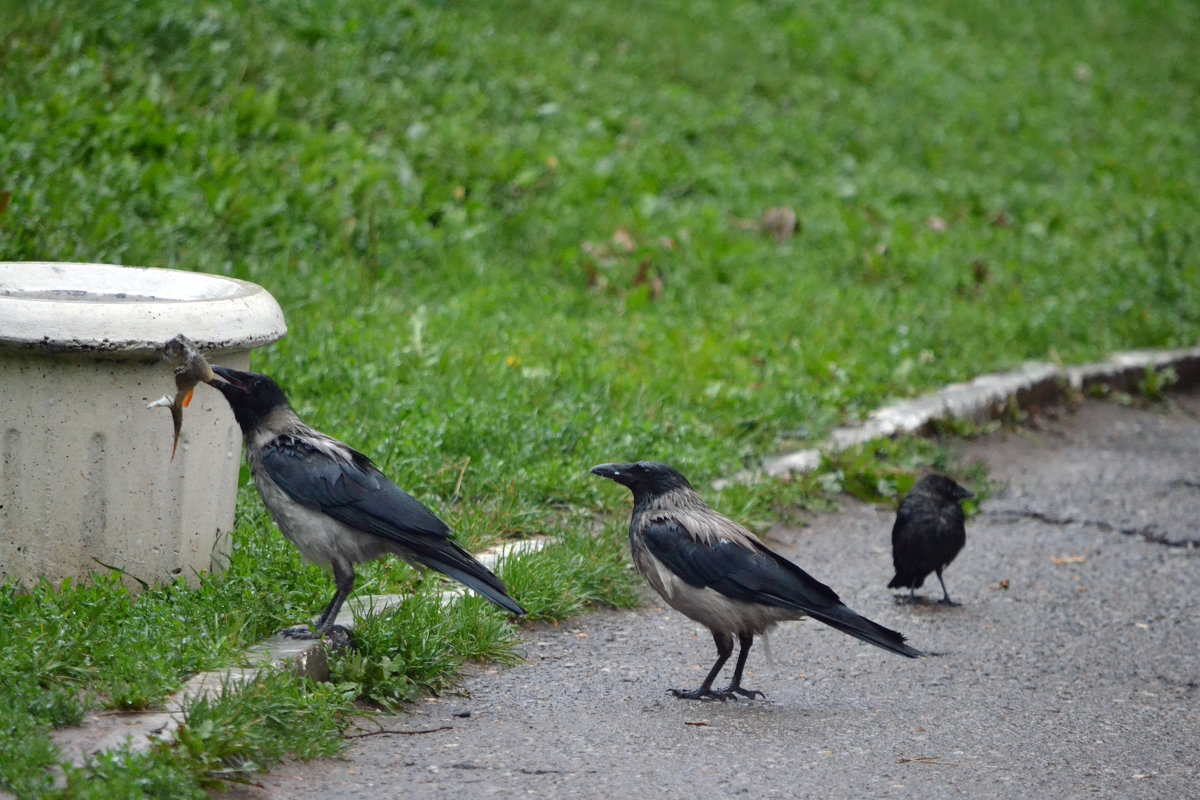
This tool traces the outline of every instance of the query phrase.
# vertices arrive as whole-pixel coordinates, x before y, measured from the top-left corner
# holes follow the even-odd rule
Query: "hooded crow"
[[[747,529],[709,508],[679,472],[664,463],[645,461],[634,463],[616,463],[594,466],[590,472],[622,484],[632,490],[634,502],[629,531],[632,558],[637,569],[670,606],[711,630],[719,657],[697,690],[670,689],[675,696],[692,699],[764,696],[762,692],[741,687],[742,675],[754,637],[782,621],[811,617],[852,636],[898,654],[916,659],[922,653],[905,644],[904,636],[864,618],[844,605],[834,591],[767,547]],[[730,686],[714,690],[711,685],[732,653],[735,633],[741,646]]]
[[[920,479],[900,504],[892,532],[893,558],[895,573],[887,588],[909,588],[909,602],[915,600],[915,589],[921,586],[930,572],[936,573],[944,595],[940,602],[951,606],[956,605],[949,597],[943,578],[943,571],[962,549],[965,543],[964,513],[959,503],[973,494],[952,480],[939,474],[928,474]]]
[[[216,366],[212,371],[226,382],[212,384],[228,402],[243,433],[249,466],[262,500],[281,531],[309,561],[332,568],[337,591],[314,627],[316,636],[329,632],[355,581],[354,565],[393,553],[414,564],[428,567],[455,579],[509,612],[524,615],[524,609],[509,597],[502,581],[451,538],[452,532],[443,521],[381,473],[367,457],[335,439],[308,427],[294,412],[279,385],[268,376]],[[284,631],[295,638],[311,638],[315,634],[301,626]]]

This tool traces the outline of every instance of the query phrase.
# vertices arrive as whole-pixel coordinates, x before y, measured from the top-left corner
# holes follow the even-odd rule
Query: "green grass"
[[[96,261],[200,270],[252,280],[272,291],[286,311],[290,335],[255,355],[255,367],[278,378],[308,421],[369,453],[390,476],[449,520],[469,548],[540,533],[563,538],[544,555],[513,558],[503,571],[515,594],[541,617],[556,618],[596,602],[631,603],[631,580],[620,558],[625,493],[585,472],[597,462],[651,457],[676,464],[700,487],[772,453],[810,444],[887,400],[1033,359],[1079,363],[1123,348],[1191,345],[1200,334],[1200,131],[1195,53],[1200,49],[1200,9],[1185,0],[1004,4],[853,2],[470,3],[262,2],[0,2],[0,259]],[[229,662],[247,642],[320,609],[332,586],[275,534],[251,489],[242,491],[232,565],[197,589],[157,588],[133,600],[114,581],[1,595],[0,786],[32,787],[55,758],[44,732],[98,706],[153,707],[191,671]],[[340,692],[312,694],[327,719],[338,719],[351,692],[389,703],[441,685],[464,658],[511,658],[506,631],[491,611],[471,602],[446,629],[436,613],[387,618],[338,677]],[[916,463],[945,463],[921,444],[834,456],[819,476],[704,492],[713,505],[757,527],[838,489],[886,499],[901,490]],[[242,755],[208,761],[178,747],[147,759],[108,759],[96,766],[153,796],[158,775],[212,775],[244,767]],[[405,567],[386,563],[363,570],[358,591],[433,588]],[[800,229],[780,242],[760,228],[764,210],[791,207]]]
[[[267,673],[233,691],[224,691],[214,699],[201,698],[190,704],[173,746],[159,745],[142,754],[121,750],[92,756],[85,768],[66,767],[63,784],[57,791],[29,776],[13,787],[31,796],[43,795],[89,798],[153,797],[206,799],[224,781],[245,780],[254,773],[273,765],[286,755],[304,759],[337,755],[343,748],[341,734],[345,727],[345,718],[328,712],[339,704],[336,687],[299,681],[285,672]]]

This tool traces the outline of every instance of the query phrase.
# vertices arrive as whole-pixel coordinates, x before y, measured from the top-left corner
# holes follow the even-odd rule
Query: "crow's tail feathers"
[[[925,575],[918,575],[914,573],[909,573],[897,571],[895,575],[888,584],[886,588],[908,588],[915,589],[921,587],[925,579]]]
[[[831,608],[808,612],[812,617],[842,632],[891,652],[911,658],[922,657],[923,653],[905,644],[906,638],[898,632],[882,626],[860,615],[844,605],[838,605]]]
[[[447,542],[448,547],[439,547],[435,553],[428,550],[415,554],[421,563],[456,580],[505,610],[518,615],[523,615],[527,612],[509,596],[503,582],[492,572],[467,552],[453,542]]]

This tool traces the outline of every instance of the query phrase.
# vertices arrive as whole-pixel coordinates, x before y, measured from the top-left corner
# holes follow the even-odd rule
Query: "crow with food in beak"
[[[268,376],[216,366],[212,371],[225,382],[212,384],[227,400],[243,433],[249,466],[262,500],[281,531],[309,561],[331,568],[337,591],[313,628],[317,636],[329,632],[355,581],[354,565],[393,553],[414,564],[430,568],[455,579],[512,614],[526,613],[508,594],[502,581],[453,540],[450,528],[431,511],[388,479],[367,457],[342,442],[308,427],[295,413],[277,383]],[[311,638],[314,634],[302,625],[284,632],[297,638]]]

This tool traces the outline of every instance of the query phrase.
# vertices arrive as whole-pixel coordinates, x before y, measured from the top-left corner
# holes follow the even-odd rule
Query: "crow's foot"
[[[350,629],[341,625],[332,625],[325,634],[325,639],[331,649],[337,650],[348,649],[352,646],[352,635]]]
[[[340,625],[333,625],[323,632],[319,632],[306,625],[297,625],[281,630],[281,634],[289,638],[306,641],[324,638],[332,649],[342,649],[350,647],[352,642],[352,633],[347,627]]]
[[[704,700],[725,700],[729,699],[729,695],[722,694],[721,692],[710,689],[704,690],[700,689],[692,690],[688,690],[670,689],[669,692],[676,697],[681,699]]]
[[[719,691],[732,699],[736,694],[750,699],[760,698],[765,700],[765,694],[759,690],[747,689],[740,686],[729,686],[724,689]]]
[[[290,638],[300,640],[312,640],[320,637],[306,624],[302,624],[286,628],[280,631],[281,635]]]
[[[952,601],[947,595],[940,600],[936,602],[939,604],[944,605],[950,607],[957,607],[961,606],[961,603]]]
[[[668,691],[677,698],[686,699],[711,700],[727,701],[742,696],[752,699],[756,697],[765,699],[765,695],[761,691],[745,689],[740,687],[728,687],[724,689],[706,689],[686,690],[672,689]]]

